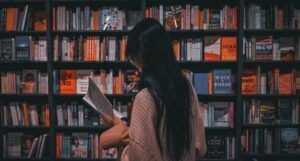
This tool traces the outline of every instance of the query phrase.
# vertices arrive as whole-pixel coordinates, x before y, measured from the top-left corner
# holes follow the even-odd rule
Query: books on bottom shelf
[[[48,142],[49,134],[35,135],[19,133],[7,133],[3,135],[3,140],[4,158],[39,158],[39,159],[44,157],[48,155],[47,152],[48,146],[49,148]]]
[[[73,133],[69,135],[61,133],[57,133],[59,134],[56,134],[56,158],[83,158],[98,159],[102,158],[104,159],[108,158],[115,159],[117,158],[117,149],[113,148],[105,150],[100,149],[100,134],[94,133]]]

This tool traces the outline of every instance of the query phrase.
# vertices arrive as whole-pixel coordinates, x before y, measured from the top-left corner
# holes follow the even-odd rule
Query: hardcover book
[[[299,132],[297,128],[284,128],[280,129],[280,152],[283,153],[296,153],[299,137]]]
[[[16,36],[15,39],[15,46],[16,60],[19,61],[28,61],[30,60],[31,50],[31,37],[29,36]]]
[[[232,85],[231,70],[229,69],[217,69],[213,71],[213,93],[216,94],[231,94],[232,90]]]
[[[28,94],[32,94],[37,93],[37,70],[23,70],[23,75],[22,73],[23,78],[22,87],[22,93]]]
[[[260,124],[275,124],[275,106],[273,102],[260,102],[259,108],[260,110]]]
[[[242,82],[242,94],[256,94],[257,92],[257,71],[255,70],[245,70],[243,71]]]
[[[212,159],[225,159],[226,149],[225,140],[225,136],[207,136],[206,140],[207,144],[207,150],[206,157]]]
[[[272,37],[270,36],[264,36],[260,37],[256,37],[255,46],[255,59],[259,60],[260,59],[265,59],[272,60],[273,56],[273,50]]]
[[[223,127],[229,127],[230,123],[230,102],[214,102],[210,105],[212,105],[212,126]]]
[[[59,74],[60,79],[59,83],[60,87],[60,94],[76,94],[76,70],[60,70],[60,76]]]
[[[193,76],[194,76],[193,79],[195,80],[193,80],[195,88],[197,94],[209,94],[208,79],[208,73],[194,73]]]
[[[221,60],[226,61],[230,61],[237,60],[237,37],[221,37]]]
[[[165,9],[164,18],[164,22],[166,30],[171,30],[180,29],[182,28],[181,24],[182,8],[181,6],[166,6]]]
[[[72,133],[71,143],[72,141],[71,150],[71,157],[74,158],[87,158],[88,150],[88,133]]]
[[[204,52],[204,60],[207,61],[219,61],[220,59],[220,54],[221,56],[220,51],[221,53],[220,48],[220,44],[221,40],[220,36],[207,36],[205,37],[204,38],[204,45],[205,43]]]
[[[279,43],[280,50],[281,60],[288,61],[292,61],[294,57],[295,52],[294,43],[294,38],[290,37],[280,37],[279,39],[280,45]]]

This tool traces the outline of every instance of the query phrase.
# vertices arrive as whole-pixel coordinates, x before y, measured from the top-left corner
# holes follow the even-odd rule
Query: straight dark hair
[[[170,158],[177,161],[182,159],[183,156],[190,150],[191,144],[190,116],[191,108],[191,89],[188,81],[185,76],[184,76],[180,67],[175,61],[174,53],[170,36],[168,34],[162,25],[157,21],[153,19],[147,18],[138,23],[131,31],[128,36],[126,51],[127,58],[134,62],[140,63],[142,68],[141,77],[139,84],[139,89],[147,88],[154,100],[156,105],[156,114],[157,118],[156,123],[156,136],[161,151],[162,153],[162,144],[166,142],[166,151]]]

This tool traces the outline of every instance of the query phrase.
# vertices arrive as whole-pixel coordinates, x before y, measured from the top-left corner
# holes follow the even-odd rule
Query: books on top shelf
[[[145,12],[146,18],[153,18],[160,22],[168,30],[195,30],[224,29],[237,29],[237,7],[235,6],[224,5],[223,7],[217,8],[211,9],[213,8],[202,7],[197,5],[185,4],[186,5],[166,6],[162,5],[150,7],[147,7]]]
[[[21,94],[19,93],[26,94],[48,94],[48,75],[47,73],[42,71],[38,71],[34,69],[26,69],[28,70],[16,71],[4,71],[0,73],[1,77],[1,82],[0,80],[1,88],[1,93],[4,94]]]
[[[102,150],[100,147],[100,134],[94,133],[80,133],[76,132],[78,133],[67,134],[61,133],[57,133],[56,136],[56,158],[82,158],[99,159],[104,158],[102,159],[109,158],[116,159],[117,157],[117,149],[112,149]]]
[[[194,73],[189,71],[185,71],[188,77],[193,83],[195,87],[197,94],[204,94],[208,95],[217,94],[233,94],[233,85],[234,81],[233,76],[231,72],[231,69],[215,69],[210,72],[204,73]]]
[[[233,136],[212,135],[208,135],[206,136],[207,152],[204,158],[211,159],[234,159],[235,157],[235,137]]]
[[[40,10],[34,9],[29,7],[29,5],[25,5],[23,8],[9,7],[0,9],[0,31],[46,31],[47,22],[46,21],[46,14],[44,10]]]
[[[64,6],[57,6],[52,8],[53,20],[53,30],[65,30],[69,31],[78,30],[86,30],[84,31],[93,30],[101,30],[99,31],[108,30],[127,30],[132,29],[135,24],[141,19],[141,15],[140,11],[130,11],[132,10],[127,11],[120,9],[117,7],[109,7],[93,8],[89,6],[84,6],[82,7],[78,6],[71,8]]]
[[[300,27],[300,12],[299,8],[293,6],[293,4],[278,4],[266,5],[256,4],[252,3],[254,4],[250,4],[244,8],[244,28],[251,29],[299,29]]]
[[[233,128],[234,126],[234,103],[232,102],[210,102],[206,103],[200,103],[204,109],[204,126],[207,127],[228,127]]]
[[[1,124],[4,126],[27,126],[25,127],[32,126],[50,126],[50,120],[49,105],[47,104],[44,105],[30,104],[27,102],[11,102],[9,103],[0,105],[1,115]]]
[[[137,87],[131,89],[129,85],[139,80],[138,73],[134,70],[128,70],[124,71],[120,69],[117,71],[111,70],[107,71],[103,70],[98,71],[90,70],[66,70],[54,71],[54,93],[63,94],[86,94],[88,87],[88,76],[92,76],[95,81],[100,88],[103,93],[108,94],[123,94],[133,92],[137,92]]]
[[[221,36],[207,36],[203,38],[205,39],[198,38],[194,39],[190,38],[178,40],[173,40],[173,46],[175,57],[177,61],[233,61],[237,60],[237,37]]]
[[[36,158],[40,159],[49,156],[48,150],[49,144],[49,135],[47,134],[35,135],[31,134],[15,133],[5,133],[3,137],[3,147],[4,151],[3,156],[5,158]]]
[[[125,50],[127,38],[126,36],[118,37],[101,37],[91,36],[85,37],[81,36],[77,37],[73,36],[69,37],[63,37],[55,36],[54,41],[54,60],[57,61],[125,61],[126,57],[125,56]]]
[[[244,100],[243,103],[243,123],[246,124],[257,124],[272,125],[277,124],[281,125],[298,124],[300,123],[300,104],[299,99],[294,100],[288,99],[280,99],[277,101],[263,100],[259,100],[251,99],[249,100]]]
[[[254,37],[244,38],[243,41],[243,55],[246,60],[264,60],[283,61],[289,61],[300,60],[300,38],[288,37],[284,37],[262,36],[252,36]]]
[[[300,89],[299,86],[299,78],[300,74],[299,73],[300,71],[296,71],[296,69],[287,70],[283,69],[283,70],[276,68],[272,70],[265,71],[259,66],[258,65],[257,69],[247,69],[243,71],[242,82],[242,94],[260,94],[264,95],[281,94],[299,94]]]
[[[17,36],[14,38],[6,38],[0,39],[0,61],[47,61],[47,42],[45,37],[37,37],[37,38],[29,36]]]

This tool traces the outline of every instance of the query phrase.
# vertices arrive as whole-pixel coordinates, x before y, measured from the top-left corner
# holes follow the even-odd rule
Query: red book
[[[60,94],[76,94],[76,70],[61,70],[60,73]]]

